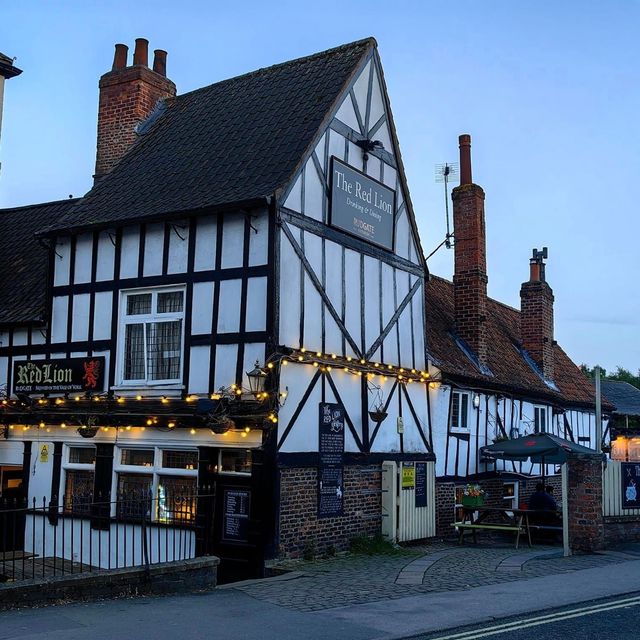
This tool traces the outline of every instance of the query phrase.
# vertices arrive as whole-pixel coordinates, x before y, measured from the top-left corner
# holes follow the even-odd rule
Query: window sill
[[[181,383],[163,383],[156,385],[147,385],[138,383],[132,384],[123,384],[111,386],[110,390],[115,392],[119,395],[126,396],[133,396],[140,394],[149,397],[160,397],[171,394],[179,395],[185,390],[185,386]]]
[[[470,429],[468,428],[456,428],[450,427],[449,429],[449,433],[452,434],[456,434],[469,435],[470,433]]]

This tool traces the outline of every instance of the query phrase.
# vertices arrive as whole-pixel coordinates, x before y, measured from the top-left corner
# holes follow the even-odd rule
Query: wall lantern
[[[259,366],[259,362],[257,360],[252,371],[246,373],[248,379],[250,390],[255,397],[257,397],[264,392],[267,375]]]
[[[480,405],[480,395],[477,393],[475,393],[473,399],[473,405],[475,409],[479,409]]]

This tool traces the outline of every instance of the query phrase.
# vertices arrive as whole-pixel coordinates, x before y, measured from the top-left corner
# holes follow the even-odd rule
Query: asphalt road
[[[500,638],[512,640],[637,640],[640,636],[640,593],[628,594],[621,597],[590,601],[569,607],[498,620],[492,623],[457,628],[427,635],[411,636],[411,640],[490,640]]]

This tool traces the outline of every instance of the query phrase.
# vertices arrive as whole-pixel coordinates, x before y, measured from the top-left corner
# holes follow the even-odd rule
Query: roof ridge
[[[68,198],[57,200],[39,203],[30,204],[15,206],[17,207],[0,208],[0,214],[10,213],[24,209],[28,209],[39,208],[54,205],[58,205],[64,203],[75,203],[82,199],[82,196],[74,198]]]
[[[215,86],[234,81],[243,79],[266,72],[285,67],[292,66],[303,63],[326,56],[350,49],[354,49],[365,44],[370,44],[376,47],[378,41],[372,36],[348,43],[343,44],[329,49],[304,56],[298,58],[277,63],[248,72],[218,81],[176,96],[169,101],[174,102],[178,102],[182,98],[205,91]]]

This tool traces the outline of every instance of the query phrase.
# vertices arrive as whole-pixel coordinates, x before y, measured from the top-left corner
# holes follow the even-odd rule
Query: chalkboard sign
[[[640,508],[640,463],[621,463],[622,479],[622,509]]]
[[[415,507],[418,508],[427,506],[427,464],[419,462],[415,466]]]
[[[224,489],[223,539],[226,541],[235,542],[248,542],[248,531],[250,508],[250,491],[243,489]]]
[[[343,515],[343,496],[344,492],[343,473],[343,460],[345,436],[344,432],[345,428],[344,409],[339,403],[319,403],[319,456],[318,479],[318,518],[338,517]]]

